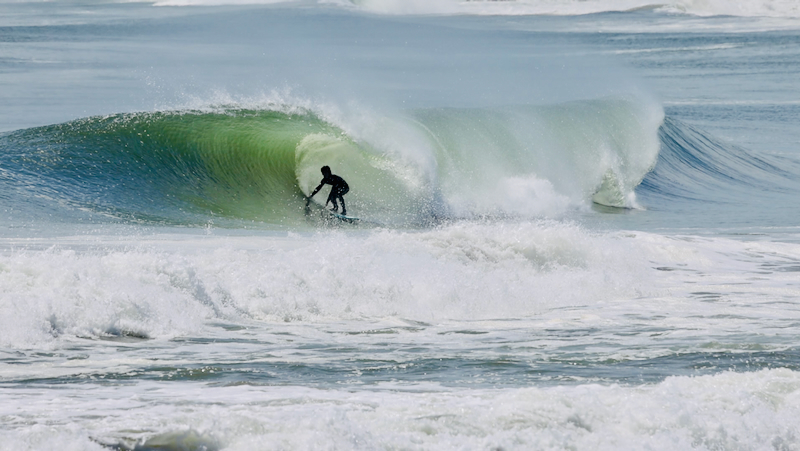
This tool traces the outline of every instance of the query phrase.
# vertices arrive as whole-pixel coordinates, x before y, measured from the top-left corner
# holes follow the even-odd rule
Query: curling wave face
[[[610,98],[545,106],[523,106],[487,109],[419,109],[353,123],[338,123],[307,109],[259,110],[230,107],[212,111],[178,111],[112,115],[23,130],[0,136],[4,171],[0,181],[12,195],[1,200],[23,209],[56,211],[65,218],[90,217],[98,220],[160,222],[171,224],[199,224],[220,220],[235,226],[243,221],[292,226],[305,225],[304,197],[320,182],[320,166],[329,165],[351,185],[348,208],[364,217],[393,227],[424,224],[443,218],[466,218],[486,215],[532,217],[555,215],[593,202],[616,207],[636,207],[634,189],[656,162],[659,148],[658,129],[664,116],[661,110],[628,99]]]

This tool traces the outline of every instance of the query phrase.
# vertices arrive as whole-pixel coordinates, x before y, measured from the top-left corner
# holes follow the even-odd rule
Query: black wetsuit
[[[313,192],[310,197],[313,197],[326,183],[332,186],[329,196],[325,204],[326,206],[329,202],[333,204],[333,209],[338,211],[337,199],[342,203],[342,213],[340,214],[346,215],[346,209],[343,195],[349,192],[349,187],[343,178],[333,174],[324,177],[317,188]]]

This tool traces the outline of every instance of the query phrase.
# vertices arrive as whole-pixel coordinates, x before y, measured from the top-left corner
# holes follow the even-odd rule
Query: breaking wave
[[[623,208],[637,207],[634,189],[656,162],[659,148],[658,129],[663,118],[662,110],[619,97],[552,105],[473,109],[443,108],[411,110],[397,116],[371,117],[358,123],[337,123],[317,112],[302,108],[247,109],[226,107],[211,111],[177,111],[125,114],[89,118],[56,125],[22,130],[1,136],[4,196],[1,200],[21,208],[45,209],[117,220],[194,224],[212,221],[245,221],[294,226],[306,223],[305,198],[321,179],[320,166],[329,165],[349,182],[348,210],[366,219],[392,226],[420,225],[444,218],[467,218],[493,216],[547,217],[594,203]]]

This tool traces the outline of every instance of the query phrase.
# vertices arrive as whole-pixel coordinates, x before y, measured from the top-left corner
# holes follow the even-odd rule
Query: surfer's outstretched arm
[[[315,194],[321,190],[324,185],[324,182],[318,185],[308,197],[309,199],[315,195]]]
[[[321,190],[324,185],[324,181],[321,183],[320,183],[306,199],[308,204],[313,196],[318,192]]]

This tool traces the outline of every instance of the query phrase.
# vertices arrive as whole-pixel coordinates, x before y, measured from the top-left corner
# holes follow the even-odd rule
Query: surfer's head
[[[331,171],[330,167],[326,165],[327,166],[323,166],[321,169],[322,174],[325,176],[331,175]]]

